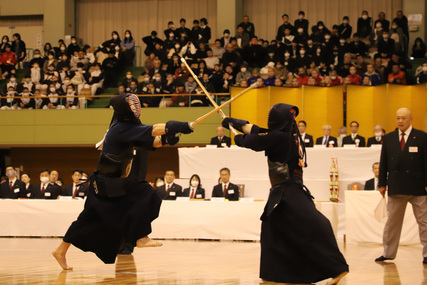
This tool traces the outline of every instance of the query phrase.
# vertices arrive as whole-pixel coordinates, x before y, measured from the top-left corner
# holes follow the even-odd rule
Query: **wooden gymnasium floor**
[[[259,284],[263,282],[258,278],[259,256],[259,243],[251,242],[228,242],[164,241],[164,246],[160,248],[154,248],[136,249],[133,256],[120,255],[115,265],[105,265],[91,253],[85,253],[71,246],[68,256],[69,265],[74,267],[73,271],[62,271],[50,253],[61,240],[56,238],[0,238],[0,284]],[[340,284],[385,284],[390,285],[399,284],[412,285],[427,284],[427,265],[423,267],[421,254],[422,250],[420,246],[401,246],[397,258],[394,263],[388,263],[384,265],[376,264],[373,260],[381,254],[382,248],[377,245],[365,245],[347,244],[345,247],[341,241],[340,246],[350,266],[350,274],[345,277]],[[325,280],[317,284],[326,284]]]

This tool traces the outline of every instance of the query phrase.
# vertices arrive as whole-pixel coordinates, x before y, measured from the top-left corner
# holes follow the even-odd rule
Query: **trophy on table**
[[[329,182],[330,190],[330,201],[333,202],[339,202],[339,183],[338,166],[337,159],[336,157],[332,157],[332,164],[330,170],[330,184]]]

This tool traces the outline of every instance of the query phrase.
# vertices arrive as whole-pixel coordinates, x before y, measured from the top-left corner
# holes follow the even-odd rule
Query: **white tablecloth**
[[[346,191],[345,216],[346,214],[346,236],[348,242],[367,242],[382,243],[383,230],[387,219],[386,217],[380,222],[374,217],[374,211],[382,197],[377,191]],[[419,244],[420,242],[418,231],[418,227],[413,213],[411,204],[408,203],[405,214],[400,242],[400,243],[405,245],[414,244]]]
[[[184,187],[188,187],[188,180],[193,174],[197,174],[201,177],[207,196],[210,197],[214,185],[216,185],[219,177],[219,170],[224,167],[228,167],[231,172],[231,182],[237,184],[245,184],[245,197],[253,197],[256,199],[267,199],[270,186],[268,175],[267,159],[263,152],[257,152],[243,148],[179,148],[179,161],[180,179],[185,179],[178,182]],[[304,169],[304,183],[310,190],[317,201],[329,201],[330,194],[329,189],[329,173],[332,162],[331,157],[337,157],[339,169],[339,178],[341,193],[341,201],[345,201],[345,197],[344,193],[348,185],[354,182],[359,182],[363,183],[367,180],[373,177],[372,168],[373,163],[379,161],[380,153],[380,148],[307,148],[307,161],[308,167]]]
[[[179,239],[215,239],[238,240],[259,240],[261,225],[260,217],[266,202],[220,202],[198,201],[163,201],[160,215],[152,224],[153,233],[149,236],[157,238]],[[74,200],[65,201],[61,200],[0,200],[0,236],[63,236],[71,223],[75,220],[83,208],[84,201]],[[342,236],[343,224],[339,230],[338,222],[344,211],[342,204],[326,202],[317,204],[318,209],[330,220],[335,232]]]

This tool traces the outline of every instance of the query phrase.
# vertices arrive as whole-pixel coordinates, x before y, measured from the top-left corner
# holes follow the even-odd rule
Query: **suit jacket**
[[[305,134],[304,141],[305,148],[306,147],[313,147],[314,143],[313,138],[311,135],[307,134]]]
[[[410,195],[423,196],[427,194],[425,188],[427,185],[427,136],[425,132],[413,128],[402,151],[400,146],[399,131],[397,130],[385,135],[383,139],[383,144],[381,153],[379,177],[379,187],[388,186],[388,195]]]
[[[329,142],[333,141],[334,143],[333,142],[333,147],[337,147],[338,146],[337,139],[335,137],[331,136],[329,136],[328,139],[327,143],[327,147],[329,147]],[[324,136],[317,138],[316,141],[316,145],[322,145],[323,137]]]
[[[176,200],[176,197],[178,197],[182,196],[182,188],[180,185],[173,183],[172,184],[170,188],[168,193],[166,190],[166,184],[161,186],[157,188],[158,193],[162,199],[163,200]]]
[[[48,183],[48,185],[45,190],[43,194],[43,196],[41,192],[41,184],[36,185],[31,189],[31,193],[30,198],[35,199],[57,199],[60,194],[61,196],[62,191],[61,187],[59,185],[55,184]]]
[[[364,190],[376,190],[375,187],[375,178],[373,178],[371,179],[366,181],[365,184]]]
[[[210,144],[213,145],[217,145],[217,147],[222,147],[221,143],[226,143],[226,144],[229,148],[231,144],[231,138],[226,136],[223,136],[222,140],[220,143],[218,137],[213,137],[211,140]]]
[[[205,197],[205,189],[203,188],[198,187],[196,190],[193,198],[198,199],[204,199]],[[182,196],[185,197],[189,197],[190,195],[190,188],[185,188],[183,191]]]
[[[75,197],[77,197],[84,198],[87,194],[88,186],[85,184],[81,184],[83,185],[80,185],[77,192],[76,193]],[[73,194],[73,184],[68,184],[70,185],[66,185],[64,189],[63,188],[61,196],[72,196]]]
[[[359,139],[359,147],[366,147],[365,138],[359,135],[356,135],[355,140],[352,140],[352,139],[351,135],[349,135],[343,138],[343,145],[350,144],[356,144],[355,141],[357,139]]]
[[[233,184],[230,182],[228,185],[228,186],[225,198],[231,201],[238,201],[239,199],[239,188],[237,185]],[[212,197],[224,197],[222,183],[218,184],[219,185],[214,186],[212,193]]]
[[[373,137],[368,138],[367,145],[367,147],[369,147],[374,144],[382,144],[383,142],[383,137],[381,137],[381,140],[379,142],[377,141],[375,136]]]
[[[26,191],[25,183],[20,180],[17,179],[14,184],[13,183],[11,190],[10,187],[9,180],[7,180],[3,183],[0,186],[0,198],[14,199],[23,198],[25,197]]]

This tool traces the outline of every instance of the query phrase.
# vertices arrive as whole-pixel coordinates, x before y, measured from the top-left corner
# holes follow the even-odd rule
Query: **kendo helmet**
[[[139,98],[134,94],[121,94],[111,98],[110,103],[114,110],[114,119],[120,121],[135,121],[139,122],[139,120],[141,113],[141,106]]]
[[[270,130],[285,131],[290,130],[292,123],[298,115],[299,111],[298,107],[289,104],[279,103],[272,106],[269,112],[268,119],[268,127]]]

